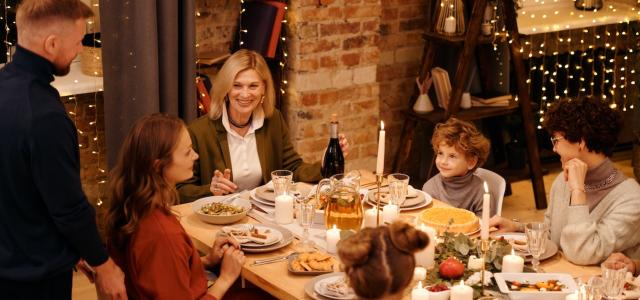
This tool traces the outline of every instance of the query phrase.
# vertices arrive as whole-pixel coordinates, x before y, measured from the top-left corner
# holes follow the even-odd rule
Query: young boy
[[[433,197],[446,202],[455,207],[462,208],[473,212],[480,217],[482,213],[482,204],[484,191],[482,179],[475,175],[474,171],[486,161],[489,153],[490,143],[475,127],[472,123],[459,120],[451,117],[447,122],[436,125],[431,141],[436,157],[435,164],[440,172],[425,183],[422,190],[428,193]],[[497,209],[494,201],[492,202],[490,215],[494,215]]]

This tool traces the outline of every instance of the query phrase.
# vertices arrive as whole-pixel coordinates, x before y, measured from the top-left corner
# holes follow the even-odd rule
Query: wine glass
[[[625,282],[625,278],[627,270],[626,266],[621,268],[617,268],[611,263],[606,262],[601,264],[602,276],[603,281],[602,292],[603,296],[607,299],[616,299],[620,296],[624,286]]]
[[[533,256],[532,262],[532,266],[535,272],[539,272],[539,261],[540,257],[545,251],[548,238],[548,232],[549,226],[545,223],[534,222],[525,224],[525,233],[527,238],[528,252]]]
[[[313,241],[309,239],[309,230],[313,222],[315,215],[315,205],[313,201],[305,200],[304,198],[298,202],[298,211],[297,215],[298,221],[300,225],[303,229],[302,241],[298,244],[299,252],[305,252],[312,251],[315,245]]]

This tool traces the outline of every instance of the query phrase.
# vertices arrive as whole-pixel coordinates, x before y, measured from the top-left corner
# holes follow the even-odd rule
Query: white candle
[[[483,196],[483,205],[482,218],[481,235],[481,239],[486,241],[489,237],[489,230],[490,208],[490,194],[489,194],[487,182],[485,180],[484,185],[485,194]]]
[[[467,267],[472,270],[481,270],[482,266],[484,263],[484,259],[482,258],[478,258],[474,255],[471,255],[469,258]]]
[[[385,144],[385,136],[384,123],[385,122],[381,121],[381,128],[379,134],[378,147],[377,158],[376,171],[376,175],[383,175],[384,167]]]
[[[444,32],[447,33],[455,33],[456,31],[456,19],[454,16],[450,16],[445,19],[444,28]]]
[[[327,252],[332,253],[337,253],[337,249],[336,246],[340,239],[340,230],[336,228],[336,225],[334,224],[332,229],[327,230],[326,234]]]
[[[422,283],[420,282],[418,282],[418,286],[412,290],[411,295],[411,300],[427,300],[429,299],[429,295],[427,290],[422,287]]]
[[[378,218],[378,213],[376,208],[370,208],[365,211],[365,215],[363,224],[363,228],[366,227],[377,227],[378,223],[376,221],[377,216]]]
[[[293,222],[294,216],[294,212],[293,197],[287,194],[276,196],[275,201],[275,219],[276,223],[281,224],[288,224]]]
[[[429,236],[429,243],[427,247],[415,253],[416,264],[424,267],[429,269],[434,266],[434,262],[436,241],[437,234],[435,229],[421,224],[422,225],[418,228]]]
[[[388,204],[383,207],[383,218],[384,222],[388,223],[392,223],[393,221],[399,217],[399,209],[397,205],[393,204]]]
[[[473,289],[469,286],[465,285],[463,280],[461,280],[460,285],[456,285],[451,288],[450,300],[472,300],[473,298]]]
[[[506,255],[503,257],[502,266],[502,272],[505,273],[519,273],[523,272],[524,263],[524,259],[521,257],[517,255],[515,255],[515,253],[512,248],[512,252],[510,255]]]
[[[413,280],[420,281],[424,280],[426,277],[426,269],[422,267],[415,267],[414,271]]]

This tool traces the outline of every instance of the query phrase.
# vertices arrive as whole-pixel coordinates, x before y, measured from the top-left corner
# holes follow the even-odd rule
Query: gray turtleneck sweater
[[[483,180],[472,172],[468,172],[465,176],[445,178],[440,173],[434,176],[425,183],[422,189],[436,199],[446,202],[455,207],[469,210],[478,216],[482,216],[483,204],[483,197],[484,191],[483,184]],[[492,200],[491,207],[491,216],[495,215],[497,211],[497,198],[495,194],[490,191]]]
[[[556,179],[551,187],[550,198],[551,202],[545,214],[545,222],[550,225],[550,238],[559,245],[567,259],[573,263],[583,265],[596,264],[602,262],[613,252],[622,252],[628,256],[636,259],[640,258],[640,235],[638,231],[640,227],[640,185],[633,179],[628,179],[620,172],[614,169],[612,162],[608,159],[599,166],[587,172],[585,183],[585,189],[587,193],[587,205],[578,205],[570,206],[570,199],[571,193],[562,173]]]

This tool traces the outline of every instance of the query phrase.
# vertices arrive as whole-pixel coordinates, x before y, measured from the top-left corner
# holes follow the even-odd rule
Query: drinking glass
[[[394,204],[400,206],[405,202],[408,191],[408,186],[410,177],[408,175],[399,173],[396,173],[388,175],[387,179],[389,186],[389,194],[390,198],[389,203]]]
[[[298,221],[300,225],[303,229],[303,234],[301,242],[298,244],[299,252],[305,252],[312,251],[314,246],[314,242],[309,239],[309,230],[313,222],[315,215],[315,204],[307,199],[304,199],[298,202],[298,210],[297,215]]]
[[[290,183],[293,182],[293,173],[288,170],[276,170],[271,172],[272,184],[273,182],[275,196],[283,195],[288,193]]]
[[[627,270],[626,266],[621,268],[616,269],[612,263],[601,263],[602,277],[603,283],[602,292],[603,296],[607,299],[616,299],[620,296],[624,286],[625,282],[625,278]]]
[[[525,224],[525,233],[527,238],[528,250],[533,257],[532,262],[532,266],[535,272],[539,272],[539,261],[540,257],[545,251],[548,238],[548,225],[545,223],[533,222]]]
[[[592,276],[584,287],[585,287],[585,296],[582,300],[600,300],[602,297],[602,290],[604,286],[604,281],[602,277],[596,276]]]

